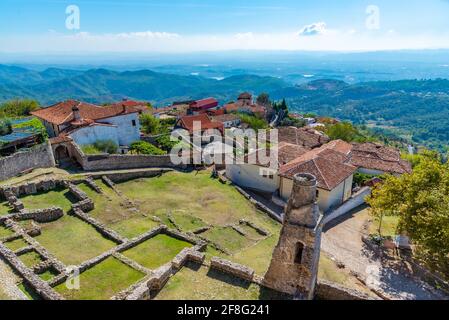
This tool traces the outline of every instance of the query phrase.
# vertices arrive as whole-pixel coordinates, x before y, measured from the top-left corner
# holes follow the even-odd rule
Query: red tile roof
[[[316,148],[321,146],[324,144],[329,142],[331,140],[327,136],[313,129],[307,128],[286,127],[278,128],[279,141],[303,146],[309,148]]]
[[[187,130],[192,134],[194,129],[194,123],[198,121],[201,125],[201,131],[204,131],[210,129],[217,129],[223,132],[224,128],[223,123],[219,122],[213,122],[209,117],[207,114],[201,114],[199,115],[189,116],[185,116],[179,119],[177,123],[177,126],[183,128]]]
[[[401,159],[401,155],[399,150],[375,143],[365,143],[361,144],[353,144],[350,160],[349,162],[353,165],[358,167],[380,171],[395,174],[403,174],[412,172],[412,168],[410,163]]]
[[[300,146],[287,143],[280,143],[277,149],[278,155],[278,161],[277,166],[278,168],[303,155],[307,153],[310,150]],[[253,157],[256,162],[255,164],[261,166],[267,167],[271,164],[262,163],[259,161],[260,149],[250,154],[246,155],[244,159],[245,163],[251,164],[248,160],[254,160],[250,158]],[[272,149],[267,149],[265,152],[266,157],[270,157]]]
[[[314,175],[317,179],[317,184],[319,188],[330,191],[334,189],[354,173],[358,169],[350,165],[334,161],[333,161],[322,155],[318,155],[311,158],[305,158],[304,161],[297,163],[293,166],[285,166],[285,168],[281,168],[280,175],[287,178],[293,179],[294,176],[299,173],[308,173]]]
[[[74,120],[73,107],[78,107],[82,119],[97,120],[118,116],[128,114],[137,113],[140,111],[134,107],[117,105],[102,107],[95,105],[74,100],[68,100],[30,113],[33,115],[48,122],[58,125],[70,123]]]
[[[204,110],[213,108],[217,107],[219,103],[218,102],[215,98],[205,98],[207,99],[198,100],[191,103],[190,106],[191,109],[200,110]]]

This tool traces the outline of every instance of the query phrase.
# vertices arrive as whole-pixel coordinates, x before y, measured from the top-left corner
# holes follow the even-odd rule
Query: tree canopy
[[[449,270],[449,165],[441,162],[437,153],[425,152],[415,167],[413,173],[400,176],[387,176],[383,184],[375,188],[372,195],[368,200],[372,214],[378,217],[385,215],[396,215],[400,217],[399,230],[405,232],[418,246],[419,251],[431,266],[435,266],[439,269]]]

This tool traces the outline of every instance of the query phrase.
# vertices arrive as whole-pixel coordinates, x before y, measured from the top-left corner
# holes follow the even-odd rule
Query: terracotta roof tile
[[[349,163],[355,166],[395,174],[399,174],[410,173],[412,170],[411,164],[405,160],[401,159],[401,155],[399,150],[379,144],[371,143],[365,143],[361,144],[353,144],[353,147]]]
[[[309,148],[317,148],[330,141],[330,139],[325,135],[315,130],[307,128],[286,127],[278,128],[279,140],[281,142],[286,142],[303,146]]]
[[[73,110],[72,112],[73,107],[78,107],[80,111],[80,114],[83,119],[97,120],[128,114],[140,112],[136,108],[127,106],[115,105],[103,107],[74,100],[68,100],[33,112],[32,115],[54,124],[59,125],[67,123],[71,123],[74,119]]]
[[[201,124],[201,131],[204,131],[210,129],[217,129],[221,131],[222,133],[224,130],[223,123],[217,122],[213,122],[209,117],[207,114],[198,114],[200,115],[189,116],[185,116],[179,119],[177,123],[178,126],[183,128],[187,130],[191,133],[193,133],[194,127],[193,129],[194,122],[200,122]]]

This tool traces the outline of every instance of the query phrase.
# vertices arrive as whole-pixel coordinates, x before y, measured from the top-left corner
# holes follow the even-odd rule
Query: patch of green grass
[[[214,270],[211,270],[206,267],[200,267],[189,262],[185,267],[169,280],[165,287],[157,295],[155,300],[249,300],[256,300],[261,299],[266,300],[282,298],[278,294],[254,284],[232,277]]]
[[[12,230],[0,225],[0,239],[1,239],[5,238],[14,234],[14,232]]]
[[[259,240],[265,238],[265,236],[261,235],[257,230],[245,224],[242,224],[238,226],[242,231],[246,233],[247,236],[251,239],[255,240]]]
[[[142,279],[146,275],[124,264],[120,261],[112,257],[110,257],[101,263],[86,271],[80,275],[80,290],[69,290],[64,283],[56,287],[55,290],[69,300],[106,300],[117,294],[121,291],[127,289],[128,287]]]
[[[208,225],[201,220],[201,219],[190,214],[183,213],[178,211],[179,212],[175,212],[171,213],[172,218],[175,222],[178,227],[181,228],[182,231],[187,232],[191,232],[207,226]]]
[[[24,204],[25,208],[29,210],[33,210],[49,208],[49,207],[54,206],[62,208],[67,214],[71,209],[71,205],[76,201],[67,189],[59,188],[51,191],[30,195],[20,198],[20,199]]]
[[[392,237],[398,234],[397,230],[400,218],[399,216],[384,216],[382,220],[381,229],[381,235],[385,237]],[[370,226],[370,234],[379,234],[379,230],[380,220],[376,218]]]
[[[29,300],[42,300],[42,298],[28,285],[23,282],[22,283],[18,285],[18,288],[27,296]]]
[[[35,239],[66,265],[77,265],[95,257],[112,248],[117,245],[115,243],[106,239],[91,226],[76,218],[71,216],[66,215],[61,218],[51,223],[41,224],[42,230],[42,234]]]
[[[277,243],[279,238],[279,234],[276,234],[269,237],[258,242],[254,245],[244,249],[231,256],[229,260],[248,266],[255,270],[256,273],[261,276],[264,276],[271,262],[272,256],[273,251]]]
[[[138,212],[133,211],[126,207],[123,200],[110,188],[105,185],[101,180],[95,180],[96,184],[100,187],[104,194],[99,194],[93,190],[86,184],[80,184],[79,188],[87,194],[95,203],[95,209],[88,214],[113,230],[128,238],[133,238],[149,231],[159,225],[158,223]]]
[[[137,204],[141,212],[156,216],[158,212],[186,212],[200,219],[207,224],[221,226],[238,223],[240,219],[246,219],[270,231],[280,229],[280,225],[273,224],[266,215],[259,211],[232,186],[221,184],[218,180],[210,179],[210,171],[189,173],[171,172],[158,177],[138,179],[118,184],[117,188]]]
[[[52,269],[49,269],[43,273],[39,274],[39,276],[42,280],[46,281],[50,281],[51,280],[58,275],[58,272]]]
[[[16,251],[25,247],[29,246],[29,244],[22,238],[18,238],[20,239],[16,239],[16,240],[4,243],[4,245],[8,248],[13,251]]]
[[[36,265],[43,261],[41,257],[37,252],[33,251],[30,252],[19,256],[19,258],[28,268],[32,268]]]
[[[169,262],[180,252],[187,247],[192,247],[192,244],[164,235],[158,235],[155,237],[150,239],[135,247],[124,252],[124,255],[149,269],[156,269]]]
[[[215,227],[202,234],[202,236],[215,243],[229,252],[234,253],[239,251],[256,243],[253,241],[240,234],[236,231],[230,227]]]
[[[9,215],[7,214],[11,213],[12,209],[9,207],[8,202],[0,202],[0,216]]]
[[[136,215],[130,218],[117,222],[113,224],[109,225],[110,228],[125,237],[131,239],[138,236],[143,234],[153,229],[160,224],[154,221],[150,217],[146,217],[137,213]]]

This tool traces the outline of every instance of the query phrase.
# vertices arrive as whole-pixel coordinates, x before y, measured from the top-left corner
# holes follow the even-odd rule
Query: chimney
[[[77,123],[78,122],[82,120],[80,113],[79,107],[80,103],[77,103],[79,104],[73,106],[72,108],[73,116],[74,114],[74,119]]]

